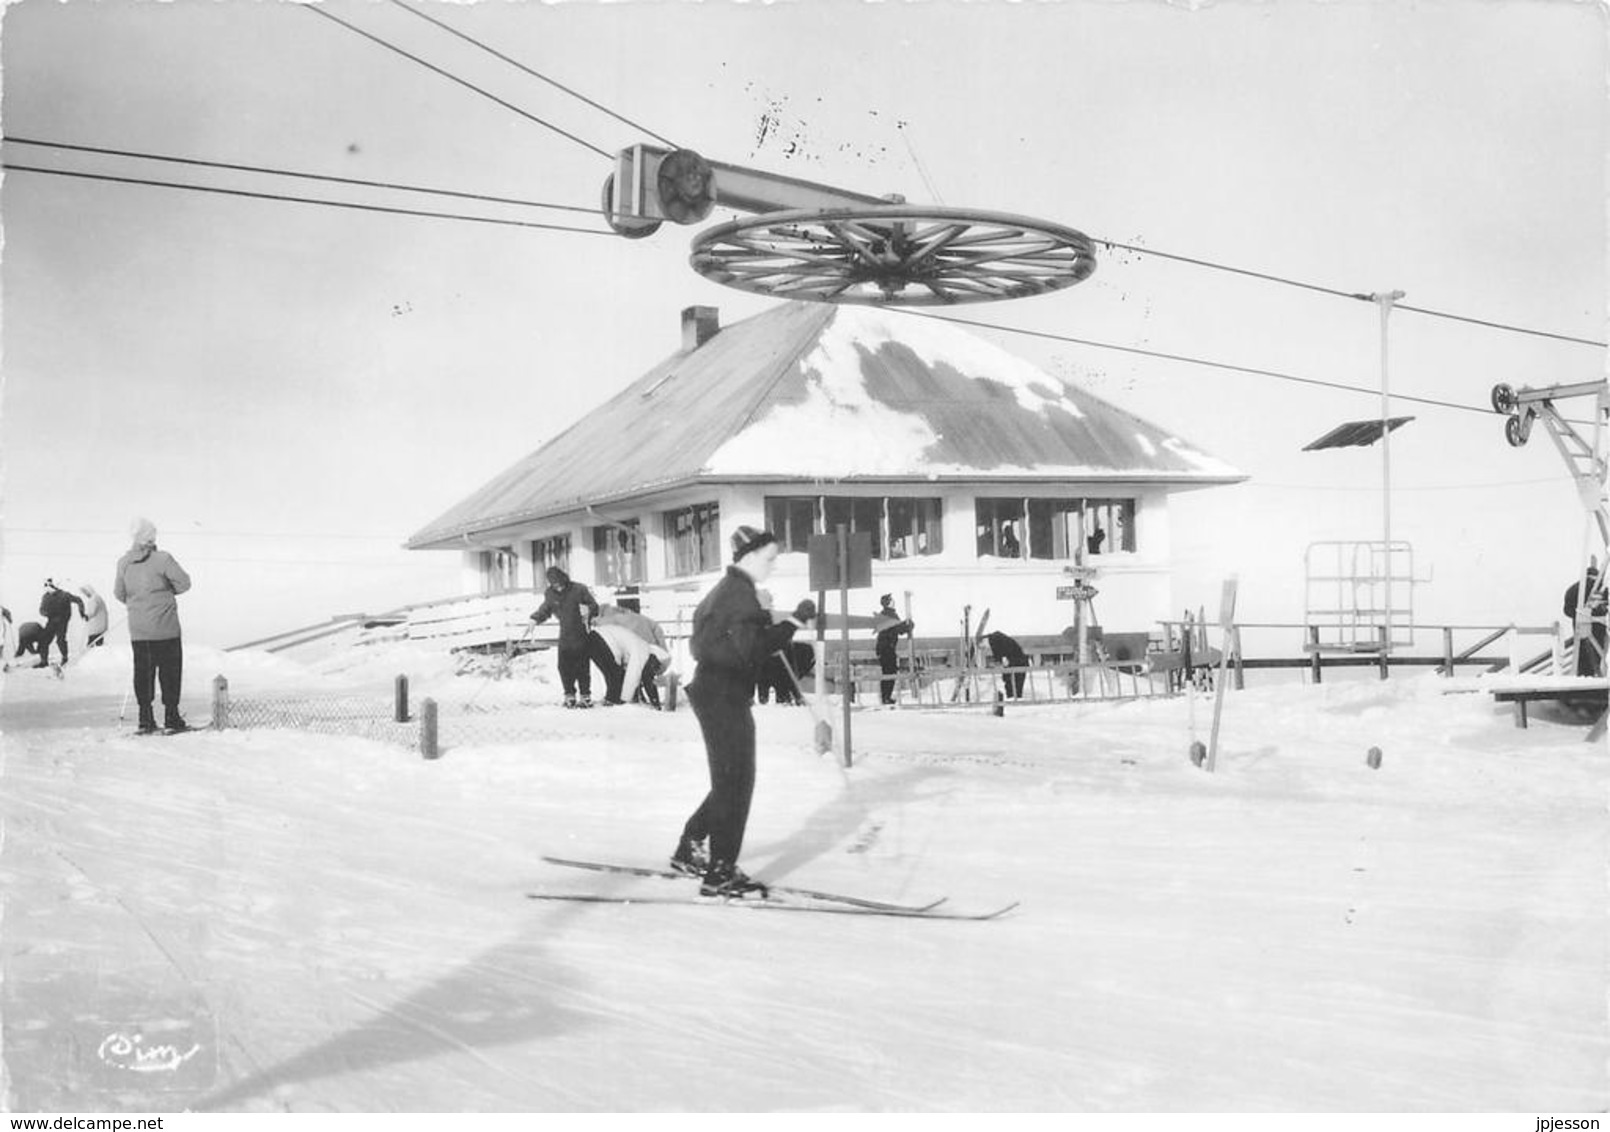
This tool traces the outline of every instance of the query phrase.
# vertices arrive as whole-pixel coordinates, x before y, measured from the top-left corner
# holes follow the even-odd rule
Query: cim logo
[[[193,1042],[185,1049],[170,1043],[147,1042],[145,1035],[138,1032],[131,1034],[116,1032],[103,1039],[97,1051],[98,1058],[104,1064],[138,1073],[174,1073],[201,1051],[201,1044]]]
[[[109,1087],[119,1091],[162,1092],[204,1089],[214,1083],[217,1067],[215,1027],[211,1019],[205,1016],[192,1021],[165,1018],[138,1023],[82,1022],[78,1042],[82,1067],[103,1088]]]

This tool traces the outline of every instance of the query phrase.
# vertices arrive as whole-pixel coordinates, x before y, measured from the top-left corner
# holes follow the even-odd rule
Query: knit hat
[[[775,543],[776,539],[772,532],[745,525],[739,525],[731,536],[731,542],[734,564],[748,554],[770,543]]]
[[[156,540],[156,527],[149,519],[142,517],[134,520],[131,526],[131,534],[134,545],[139,546],[154,544]]]
[[[888,606],[893,606],[893,599],[892,594],[885,593],[881,596],[880,601],[881,605]]]

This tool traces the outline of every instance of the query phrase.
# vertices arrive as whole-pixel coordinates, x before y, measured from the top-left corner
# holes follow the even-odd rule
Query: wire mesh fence
[[[430,696],[417,696],[405,675],[396,677],[391,688],[378,685],[336,690],[275,689],[268,693],[233,687],[223,676],[214,680],[211,722],[215,729],[272,728],[361,737],[417,750],[430,759],[449,748],[554,741],[608,733],[594,712],[574,712],[563,709],[553,688],[505,665],[498,670],[472,664],[452,679],[430,681]],[[647,708],[624,706],[613,710],[645,712]]]
[[[270,696],[230,696],[222,702],[215,694],[213,724],[216,728],[279,728],[326,734],[358,736],[409,747],[419,745],[420,721],[414,714],[398,720],[392,694],[377,692],[308,693],[286,692]]]

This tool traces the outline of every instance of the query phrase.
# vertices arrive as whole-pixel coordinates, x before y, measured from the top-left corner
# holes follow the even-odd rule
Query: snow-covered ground
[[[544,853],[657,865],[705,788],[702,748],[691,712],[562,711],[542,662],[495,684],[435,654],[380,650],[318,664],[190,649],[186,714],[203,723],[209,677],[227,674],[233,697],[370,688],[383,699],[393,673],[412,672],[418,691],[523,725],[531,739],[499,745],[453,742],[439,761],[376,740],[284,730],[236,730],[138,739],[120,718],[128,653],[104,649],[56,679],[28,670],[7,677],[3,697],[3,999],[5,1099],[13,1111],[213,1110],[940,1110],[1597,1111],[1608,1107],[1607,751],[1561,710],[1539,706],[1525,731],[1483,693],[1451,694],[1435,676],[1258,685],[1227,696],[1217,774],[1192,766],[1186,701],[855,715],[855,767],[813,754],[811,716],[801,708],[759,707],[760,774],[744,864],[761,878],[900,901],[947,897],[962,910],[1022,901],[1015,914],[986,923],[775,913],[709,906],[544,903],[524,899],[529,890],[675,896],[692,883],[603,876],[543,864]],[[1204,739],[1212,701],[1197,701],[1194,721]]]

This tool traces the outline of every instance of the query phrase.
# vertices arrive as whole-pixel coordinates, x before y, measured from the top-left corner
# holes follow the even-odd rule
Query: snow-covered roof
[[[942,320],[853,305],[787,303],[725,328],[694,349],[679,351],[584,418],[425,526],[408,541],[411,548],[445,546],[464,537],[688,483],[754,479],[807,480],[1141,481],[1181,487],[1239,482],[1244,474],[1184,440],[1057,378],[983,339]]]

